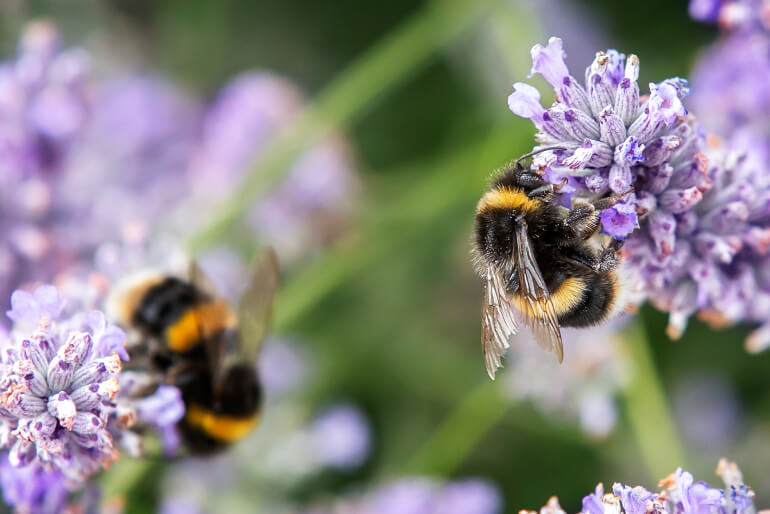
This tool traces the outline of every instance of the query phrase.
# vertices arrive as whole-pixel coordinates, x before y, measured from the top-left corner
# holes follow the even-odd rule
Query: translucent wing
[[[252,268],[251,283],[242,296],[238,312],[240,325],[241,347],[240,356],[248,362],[256,362],[259,349],[269,330],[272,317],[274,298],[277,290],[279,278],[279,267],[277,255],[271,248],[260,253],[254,261]]]
[[[519,280],[519,296],[521,300],[521,310],[514,309],[517,318],[531,330],[538,344],[544,349],[555,353],[560,363],[563,359],[563,344],[557,315],[546,284],[539,269],[528,235],[526,222],[522,219],[516,225],[515,232],[516,242],[513,259],[515,268],[518,272]]]
[[[188,266],[188,281],[192,284],[201,292],[212,297],[216,297],[219,296],[214,281],[206,274],[195,260],[191,260]]]
[[[502,278],[500,272],[491,267],[487,267],[482,314],[482,348],[486,369],[490,377],[494,381],[496,369],[501,367],[501,358],[509,347],[509,339],[518,332],[518,325],[514,316],[515,309],[511,303]]]

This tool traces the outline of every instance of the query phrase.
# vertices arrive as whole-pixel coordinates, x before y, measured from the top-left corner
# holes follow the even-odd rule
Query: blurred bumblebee
[[[603,198],[590,203],[578,203],[568,213],[554,200],[564,182],[556,185],[549,184],[537,173],[524,168],[520,162],[540,152],[533,152],[520,158],[500,174],[478,203],[475,218],[473,253],[477,271],[485,281],[482,315],[482,348],[487,372],[492,380],[512,337],[518,333],[520,325],[528,326],[541,347],[556,354],[560,363],[563,359],[563,347],[560,326],[585,327],[598,324],[624,308],[624,288],[617,270],[619,261],[616,253],[624,242],[614,239],[603,249],[595,249],[587,242],[599,229],[601,211],[612,206],[627,193]]]
[[[186,278],[155,274],[136,277],[118,288],[110,300],[109,309],[115,320],[130,329],[132,337],[129,341],[129,368],[149,370],[158,374],[157,383],[164,382],[180,388],[185,406],[185,417],[177,424],[187,449],[191,454],[203,455],[220,451],[249,434],[258,423],[262,398],[262,392],[256,368],[258,348],[268,331],[278,279],[278,262],[273,250],[267,250],[256,260],[251,281],[242,298],[237,313],[216,293],[215,288],[196,263],[192,262]]]

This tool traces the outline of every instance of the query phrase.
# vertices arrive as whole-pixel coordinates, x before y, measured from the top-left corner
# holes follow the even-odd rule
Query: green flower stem
[[[440,425],[434,430],[426,441],[406,464],[403,471],[407,474],[424,474],[442,476],[450,476],[462,463],[486,433],[503,419],[511,406],[510,400],[503,397],[499,385],[486,379],[465,395]]]
[[[654,364],[648,341],[648,336],[637,321],[627,329],[624,335],[633,372],[630,383],[624,390],[625,410],[644,463],[653,480],[658,480],[666,476],[680,466],[685,466],[684,454],[662,384]]]
[[[438,0],[428,5],[356,60],[324,89],[298,119],[279,134],[276,139],[259,157],[248,176],[227,201],[215,210],[213,219],[189,239],[188,248],[193,254],[223,239],[259,194],[267,189],[282,176],[296,155],[334,129],[357,120],[383,96],[421,67],[427,60],[480,18],[490,0]]]

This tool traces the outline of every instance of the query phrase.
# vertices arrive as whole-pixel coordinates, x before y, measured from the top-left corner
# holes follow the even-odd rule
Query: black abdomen
[[[559,316],[559,323],[563,326],[582,328],[597,325],[606,319],[612,309],[616,298],[616,287],[614,279],[609,273],[593,273],[581,277],[585,284],[585,289],[581,300],[576,303],[571,309]]]

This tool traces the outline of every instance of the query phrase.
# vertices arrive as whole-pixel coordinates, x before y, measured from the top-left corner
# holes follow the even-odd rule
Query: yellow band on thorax
[[[531,212],[539,208],[540,200],[529,198],[524,191],[518,188],[513,188],[501,187],[501,188],[490,190],[482,197],[477,207],[477,213],[489,209],[515,209],[527,212]]]
[[[196,428],[213,438],[222,441],[235,441],[242,438],[252,431],[258,422],[259,418],[258,413],[245,418],[240,418],[224,415],[216,414],[195,404],[192,404],[187,407],[185,417],[185,422],[192,427]]]

